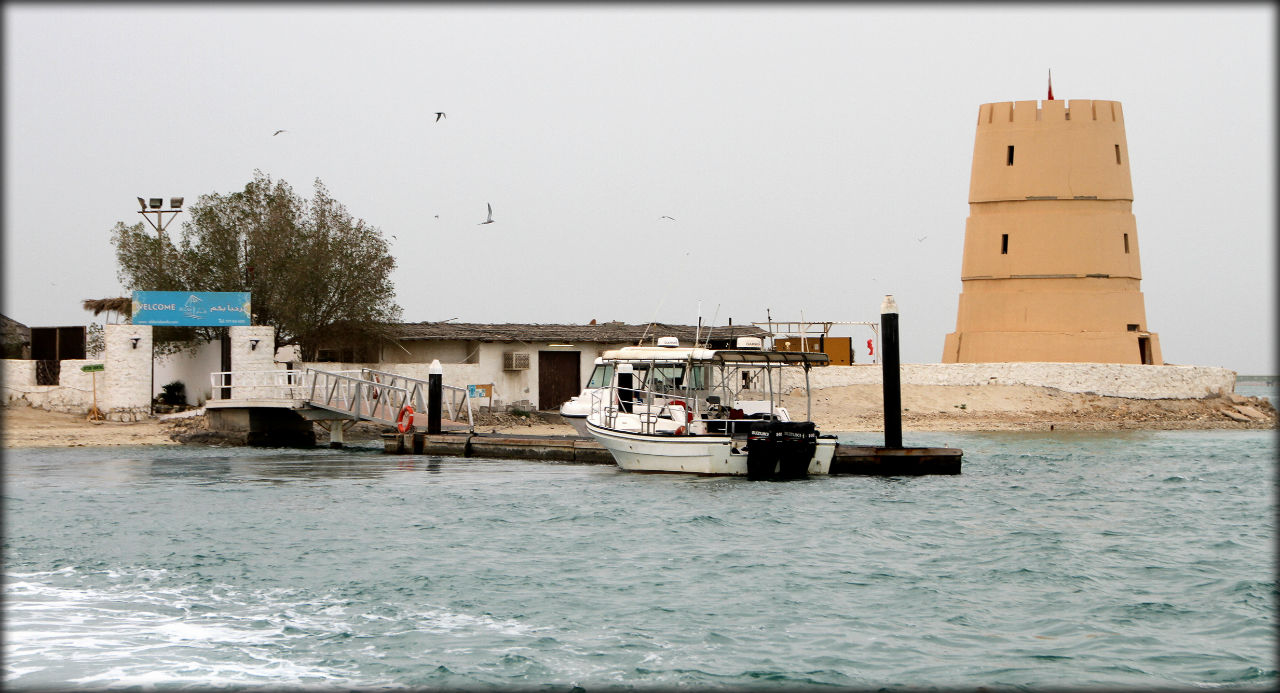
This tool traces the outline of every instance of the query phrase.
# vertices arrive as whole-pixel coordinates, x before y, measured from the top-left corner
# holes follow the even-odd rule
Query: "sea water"
[[[949,445],[965,450],[959,476],[824,478],[790,482],[625,473],[613,466],[383,454],[378,448],[295,450],[191,447],[7,450],[4,467],[4,685],[12,689],[233,687],[526,689],[699,688],[743,689],[976,687],[1025,689],[1106,687],[1271,689],[1277,685],[1275,616],[1276,437],[1273,431],[905,434],[906,445]],[[844,442],[880,444],[876,434],[849,434]]]

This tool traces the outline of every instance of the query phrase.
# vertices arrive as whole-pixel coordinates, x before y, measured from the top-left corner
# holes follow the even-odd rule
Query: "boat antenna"
[[[704,348],[710,348],[710,342],[711,334],[714,328],[714,325],[718,317],[718,311],[721,304],[717,304],[717,306],[710,324],[708,327],[708,333],[705,340]]]
[[[641,336],[637,341],[636,345],[638,346],[642,345],[650,330],[652,328],[656,325],[656,319],[662,305],[665,300],[665,292],[658,299],[653,316],[646,326],[644,331]]]
[[[801,321],[800,334],[800,346],[802,352],[807,351],[806,346],[806,334],[808,329],[808,325],[805,319],[803,308],[800,312]]]
[[[696,347],[700,341],[700,335],[702,322],[701,311],[701,300],[699,300],[697,304],[697,327],[695,333],[695,338],[693,342],[693,346]]]

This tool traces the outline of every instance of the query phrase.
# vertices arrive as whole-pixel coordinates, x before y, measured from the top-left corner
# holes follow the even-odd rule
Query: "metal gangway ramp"
[[[427,416],[429,381],[369,368],[335,371],[308,368],[304,370],[232,371],[211,373],[212,395],[206,403],[207,408],[238,409],[278,408],[292,409],[304,419],[317,423],[330,432],[330,443],[342,443],[342,431],[360,421],[368,421],[395,428],[402,419],[408,424],[409,407],[419,423]],[[466,388],[442,385],[442,428],[474,430],[474,416]]]
[[[344,415],[354,420],[375,422],[390,426],[397,426],[406,407],[411,408],[414,414],[426,416],[429,382],[390,372],[366,368],[349,371],[326,371],[310,368],[305,370],[308,386],[305,401],[309,406]],[[442,386],[442,419],[465,424],[470,431],[474,428],[474,418],[466,387]]]

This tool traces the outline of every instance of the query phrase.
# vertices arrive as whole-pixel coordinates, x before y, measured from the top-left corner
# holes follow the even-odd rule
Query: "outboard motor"
[[[781,480],[807,478],[808,469],[816,450],[817,431],[813,422],[768,421],[752,425],[748,440],[747,477],[751,480]]]

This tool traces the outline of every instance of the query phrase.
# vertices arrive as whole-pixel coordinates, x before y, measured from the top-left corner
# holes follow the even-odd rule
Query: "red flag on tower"
[[[874,355],[873,339],[867,339],[867,347],[869,355]]]
[[[1051,70],[1049,70],[1048,83],[1048,100],[1054,100],[1052,88]]]

